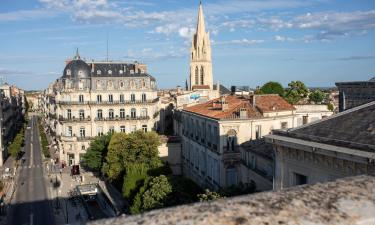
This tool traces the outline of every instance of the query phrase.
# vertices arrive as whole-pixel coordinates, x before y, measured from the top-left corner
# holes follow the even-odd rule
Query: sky
[[[199,0],[0,0],[0,75],[3,80],[27,90],[45,89],[49,84],[61,76],[67,59],[72,58],[77,47],[81,56],[87,60],[104,60],[107,56],[107,39],[109,60],[138,61],[148,64],[148,72],[156,78],[159,88],[172,88],[178,85],[183,86],[188,76],[191,38],[195,29]],[[261,85],[268,81],[276,81],[285,86],[292,80],[301,80],[309,87],[321,87],[334,86],[334,82],[343,81],[367,80],[375,76],[375,0],[202,0],[207,27],[211,40],[214,81],[229,87],[233,85],[247,85],[254,87]]]

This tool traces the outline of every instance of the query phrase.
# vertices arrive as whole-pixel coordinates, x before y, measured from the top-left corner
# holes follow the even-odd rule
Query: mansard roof
[[[277,95],[255,95],[255,104],[251,101],[251,97],[246,96],[234,95],[223,96],[223,97],[211,100],[204,103],[195,105],[190,107],[184,108],[184,112],[185,111],[201,115],[207,117],[220,120],[221,119],[240,119],[240,110],[246,110],[247,117],[242,119],[260,118],[263,117],[262,113],[269,112],[277,112],[281,111],[294,110],[295,108],[287,102],[281,97]],[[225,99],[226,108],[223,109],[221,103]]]
[[[372,152],[375,152],[375,101],[362,105],[321,120],[296,128],[287,130],[279,130],[273,131],[273,134],[315,142],[350,148],[359,149]]]

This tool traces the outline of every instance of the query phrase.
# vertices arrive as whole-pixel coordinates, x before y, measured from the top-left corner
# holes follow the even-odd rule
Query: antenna
[[[108,54],[109,50],[108,44],[109,46],[108,41],[108,33],[107,31],[107,35],[106,48],[106,60],[108,63],[109,59],[109,52]]]

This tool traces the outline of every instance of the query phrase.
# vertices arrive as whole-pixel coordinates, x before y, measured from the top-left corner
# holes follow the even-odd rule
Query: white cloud
[[[180,37],[186,38],[187,39],[191,39],[195,31],[195,29],[190,27],[181,27],[178,32]]]

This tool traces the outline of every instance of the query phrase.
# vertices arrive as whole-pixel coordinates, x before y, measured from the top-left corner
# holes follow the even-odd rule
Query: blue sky
[[[195,0],[23,0],[0,0],[0,74],[9,82],[28,90],[46,88],[49,83],[61,76],[66,60],[73,55],[77,46],[81,55],[87,59],[102,60],[106,58],[106,41],[108,36],[109,44],[109,58],[113,60],[140,61],[148,64],[150,73],[157,78],[159,88],[183,86],[188,76],[190,42],[195,25],[199,1]],[[214,80],[226,85],[248,85],[254,87],[270,80],[277,81],[285,85],[292,80],[301,80],[309,86],[333,86],[335,81],[358,80],[368,80],[375,75],[375,0],[308,0],[207,0],[203,2],[207,28],[210,32],[212,44]]]

